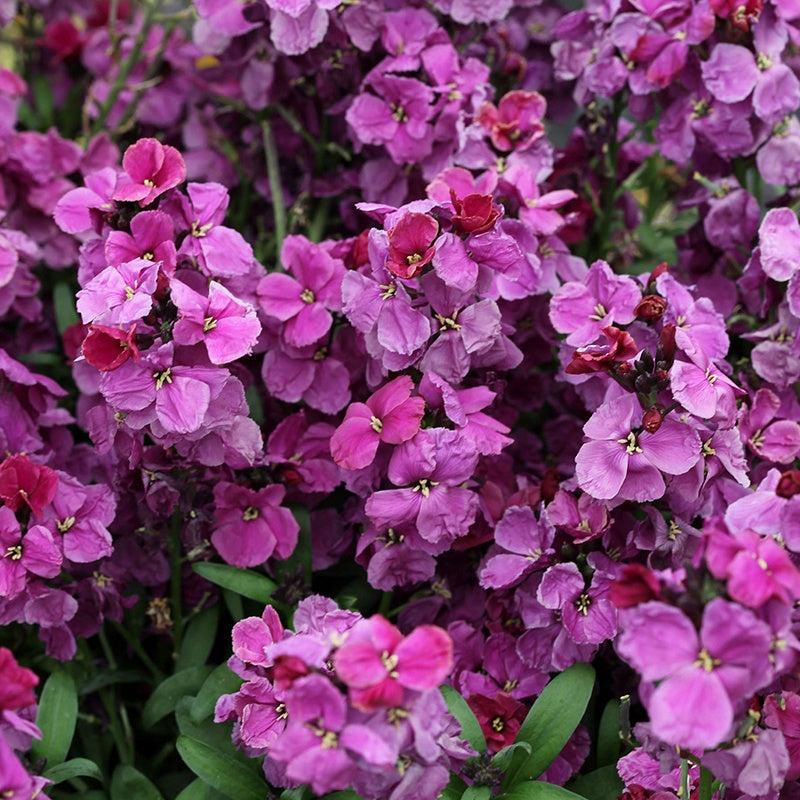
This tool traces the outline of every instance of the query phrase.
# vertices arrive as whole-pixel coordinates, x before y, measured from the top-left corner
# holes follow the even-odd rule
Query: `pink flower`
[[[24,505],[28,506],[37,518],[41,516],[43,508],[53,500],[59,483],[58,475],[50,468],[30,461],[26,455],[17,453],[9,456],[0,464],[0,497],[11,511],[17,511]]]
[[[431,262],[435,251],[433,244],[440,227],[434,218],[426,214],[412,212],[404,215],[388,230],[389,252],[386,267],[392,274],[402,278],[413,278],[419,275],[425,265]]]
[[[179,281],[175,280],[169,285],[172,301],[178,308],[180,316],[173,329],[174,340],[177,344],[189,345],[204,341],[210,362],[217,365],[229,363],[250,353],[261,331],[261,326],[252,307],[242,302],[232,295],[230,291],[216,281],[211,281],[208,287],[208,296],[205,297]]]
[[[123,166],[130,180],[117,187],[113,195],[113,200],[136,201],[143,207],[150,203],[161,194],[181,183],[186,178],[186,169],[184,161],[178,150],[173,147],[163,145],[155,138],[145,138],[128,147],[123,157]]]
[[[291,555],[297,543],[299,525],[289,510],[280,506],[285,494],[285,487],[277,485],[271,485],[259,490],[255,490],[222,481],[214,487],[215,511],[215,529],[211,539],[212,543],[228,564],[241,567],[251,567],[263,564],[270,556],[285,559]]]
[[[354,706],[364,711],[371,711],[381,707],[400,706],[404,699],[404,689],[419,691],[438,687],[450,672],[453,662],[453,641],[443,629],[430,625],[419,626],[405,639],[397,628],[379,614],[357,624],[334,656],[334,665],[338,676],[350,689],[350,698]]]
[[[546,100],[537,92],[529,92],[517,90],[508,93],[502,97],[497,107],[488,102],[481,107],[476,120],[489,134],[493,144],[499,150],[505,151],[526,149],[530,147],[544,135],[544,127],[542,121],[546,108]]]
[[[399,444],[412,438],[418,432],[425,407],[425,401],[420,397],[411,397],[413,382],[409,376],[399,376],[379,389],[364,403],[353,403],[347,410],[344,421],[336,430],[331,439],[331,451],[334,461],[343,468],[353,470],[365,467],[372,463],[381,440],[390,444]]]

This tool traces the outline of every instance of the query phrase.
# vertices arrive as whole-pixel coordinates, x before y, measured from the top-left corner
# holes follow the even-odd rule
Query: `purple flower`
[[[173,328],[174,342],[181,345],[189,345],[204,341],[210,362],[219,365],[234,361],[251,352],[261,331],[261,326],[252,307],[241,302],[223,286],[215,281],[211,281],[208,286],[208,296],[204,297],[179,281],[173,280],[170,286],[171,299],[176,306],[180,315]]]
[[[769,659],[771,636],[769,628],[749,611],[735,604],[716,597],[705,609],[700,634],[680,609],[655,601],[637,606],[623,616],[623,630],[616,643],[617,652],[640,673],[644,681],[658,683],[646,701],[654,734],[667,743],[693,750],[712,749],[730,737],[736,712],[754,691],[771,682],[773,672]]]
[[[143,208],[161,194],[181,183],[186,178],[186,168],[182,156],[174,147],[162,145],[158,140],[151,138],[144,138],[127,148],[123,157],[123,167],[127,175],[127,181],[120,182],[113,194],[113,200],[138,201]]]
[[[598,499],[631,499],[640,502],[659,498],[665,493],[665,483],[662,474],[679,475],[689,470],[700,459],[700,439],[695,429],[669,416],[665,417],[656,433],[651,434],[641,428],[642,409],[635,397],[626,396],[602,405],[584,426],[584,431],[589,439],[580,449],[575,461],[577,482],[585,492]]]
[[[40,577],[51,578],[56,577],[60,572],[63,558],[61,548],[51,532],[42,525],[33,525],[23,536],[19,524],[11,510],[6,507],[0,507],[0,597],[12,599],[23,592],[27,583],[29,573]]]
[[[152,307],[160,264],[142,258],[136,260],[105,268],[77,293],[77,307],[84,323],[95,322],[114,325],[131,323],[141,319],[149,313]]]
[[[332,324],[331,310],[341,310],[341,288],[344,269],[342,262],[334,258],[319,246],[300,236],[290,236],[285,239],[281,254],[281,262],[292,275],[272,272],[259,282],[258,293],[261,307],[269,315],[284,323],[282,335],[288,344],[297,348],[314,344],[327,334]]]
[[[250,272],[254,259],[252,249],[239,232],[222,225],[229,202],[228,190],[216,182],[203,183],[191,183],[187,185],[188,200],[180,194],[175,200],[177,206],[175,214],[189,231],[178,251],[178,257],[188,258],[205,274],[216,277],[231,277],[246,275]]]
[[[393,770],[398,754],[393,747],[364,724],[349,721],[345,697],[324,676],[315,674],[302,678],[295,682],[286,698],[288,723],[285,731],[272,747],[270,757],[285,765],[285,776],[292,782],[309,784],[314,792],[320,795],[331,791],[348,787],[355,777],[357,768],[361,764],[379,770]]]
[[[259,566],[272,557],[286,559],[291,555],[297,544],[299,526],[289,509],[280,506],[285,494],[285,487],[277,485],[271,485],[259,490],[254,490],[221,481],[214,486],[215,507],[214,516],[214,532],[211,538],[212,543],[227,563],[241,567]]]
[[[408,486],[408,488],[377,491],[366,501],[365,511],[377,528],[387,528],[415,521],[420,535],[431,543],[450,542],[466,534],[477,513],[477,497],[470,491],[460,486],[471,478],[477,461],[477,454],[471,444],[459,432],[438,428],[422,430],[412,439],[396,448],[389,463],[388,477],[395,486]]]
[[[110,232],[105,244],[105,255],[109,266],[118,266],[127,262],[146,260],[160,262],[165,272],[170,275],[174,272],[176,265],[176,253],[174,241],[174,227],[171,218],[161,211],[144,211],[134,216],[130,223],[130,233],[116,230]]]
[[[642,297],[641,290],[631,277],[615,275],[605,261],[595,261],[583,281],[568,281],[554,294],[550,304],[550,318],[557,331],[568,334],[566,342],[575,347],[581,347],[595,343],[603,328],[613,324],[624,325],[633,322],[636,308]]]

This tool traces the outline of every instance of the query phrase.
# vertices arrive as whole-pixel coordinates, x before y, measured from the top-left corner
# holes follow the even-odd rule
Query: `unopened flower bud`
[[[663,411],[656,406],[653,406],[645,411],[642,418],[642,424],[645,431],[652,434],[656,433],[660,427],[664,417]]]
[[[648,294],[643,297],[634,310],[636,317],[643,320],[649,324],[653,324],[659,321],[663,315],[667,305],[667,301],[659,295],[653,294]]]
[[[800,493],[800,470],[792,469],[784,472],[781,476],[775,491],[778,496],[785,498],[789,498]]]

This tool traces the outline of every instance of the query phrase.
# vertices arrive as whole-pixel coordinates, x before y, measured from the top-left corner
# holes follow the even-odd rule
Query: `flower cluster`
[[[396,627],[379,615],[366,619],[358,613],[340,610],[333,601],[314,595],[299,603],[294,616],[294,631],[285,630],[273,608],[267,605],[262,616],[243,619],[234,626],[232,668],[245,682],[237,693],[221,697],[217,704],[216,720],[235,720],[234,739],[252,755],[265,754],[264,772],[272,784],[285,787],[308,784],[318,795],[352,786],[365,798],[390,797],[396,799],[437,795],[449,780],[449,769],[471,755],[469,747],[458,739],[458,725],[448,712],[438,688],[453,667],[453,642],[443,629],[423,624],[405,638]]]

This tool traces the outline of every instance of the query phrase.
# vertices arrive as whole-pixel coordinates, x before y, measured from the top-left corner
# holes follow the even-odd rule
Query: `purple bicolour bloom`
[[[336,311],[341,309],[342,280],[344,273],[344,265],[340,260],[333,257],[321,247],[298,235],[285,238],[281,254],[281,262],[290,274],[272,273],[261,279],[258,288],[259,301],[264,312],[284,323],[282,336],[289,345],[297,348],[314,344],[327,334],[332,324],[331,310]]]
[[[351,722],[345,697],[322,675],[314,674],[298,679],[286,695],[287,727],[270,751],[270,757],[285,766],[285,777],[293,783],[309,784],[314,792],[320,795],[350,786],[360,765],[380,772],[393,770],[399,752],[364,723]]]
[[[330,440],[335,428],[331,425],[323,422],[308,424],[305,411],[301,410],[284,418],[276,427],[268,438],[265,458],[266,463],[277,465],[277,470],[283,483],[305,492],[332,492],[340,482],[339,468],[331,461],[330,450]]]
[[[576,348],[593,344],[600,335],[603,328],[613,324],[624,325],[633,322],[636,308],[642,297],[641,289],[631,277],[615,275],[607,263],[601,260],[594,262],[582,281],[569,281],[554,293],[550,305],[550,320],[558,332],[567,334],[566,342]]]
[[[430,154],[433,142],[432,129],[428,123],[435,111],[433,89],[416,79],[388,74],[378,74],[370,79],[368,86],[375,93],[367,92],[359,94],[347,110],[346,119],[353,132],[355,140],[364,144],[383,145],[396,163],[418,163]]]
[[[395,279],[384,266],[388,253],[388,239],[386,233],[372,229],[369,240],[370,262],[374,266],[365,274],[355,271],[348,271],[344,276],[341,286],[344,313],[353,327],[366,336],[368,349],[379,359],[383,350],[389,356],[405,357],[411,363],[418,358],[421,351],[430,338],[432,331],[432,321],[413,306],[408,292],[402,282]]]
[[[420,535],[431,543],[448,542],[466,535],[477,514],[477,496],[460,485],[472,477],[478,457],[473,445],[459,432],[438,428],[420,430],[414,438],[395,449],[388,467],[388,477],[394,485],[408,487],[375,492],[366,502],[365,511],[375,526],[384,529],[415,521]]]
[[[588,556],[588,564],[595,569],[589,586],[575,563],[562,563],[552,566],[544,573],[537,591],[537,598],[544,607],[561,613],[561,620],[564,627],[577,644],[597,645],[614,637],[617,631],[617,611],[609,596],[610,585],[616,576],[613,562],[597,553]]]
[[[641,427],[642,410],[636,398],[629,395],[601,405],[583,428],[589,440],[581,448],[576,458],[576,475],[580,488],[597,499],[630,499],[641,502],[662,497],[666,487],[662,473],[679,475],[689,470],[700,458],[700,439],[695,429],[671,416],[665,417],[656,433],[649,433]]]
[[[334,0],[265,0],[270,10],[270,36],[272,43],[279,52],[292,56],[301,55],[321,43],[328,29],[329,21],[328,10],[335,8],[340,4]]]
[[[109,487],[101,484],[86,486],[65,473],[60,472],[59,488],[50,505],[45,509],[43,520],[53,534],[61,536],[64,557],[72,562],[89,563],[110,556],[113,550],[112,538],[107,528],[114,520],[116,513],[116,497]]]
[[[181,183],[186,178],[186,168],[181,154],[174,147],[162,145],[158,140],[151,138],[143,138],[127,148],[123,157],[122,164],[126,174],[120,181],[113,194],[113,200],[136,201],[143,207],[152,202],[156,197]]]
[[[205,297],[178,280],[172,280],[170,287],[171,299],[178,309],[179,317],[173,328],[174,342],[179,345],[191,345],[201,341],[205,344],[209,359],[213,364],[220,365],[234,361],[250,353],[261,331],[261,326],[252,307],[240,301],[223,286],[215,281],[211,281],[208,286],[208,296]]]
[[[180,194],[175,199],[175,217],[189,230],[178,251],[178,257],[190,259],[204,274],[214,277],[232,277],[249,274],[254,258],[252,249],[239,232],[222,224],[230,199],[227,189],[216,182],[203,183],[189,183],[187,187],[188,199]]]
[[[413,692],[437,688],[449,674],[453,665],[453,643],[446,631],[434,625],[423,625],[416,628],[406,637],[393,625],[379,614],[361,621],[350,630],[344,643],[337,650],[333,659],[336,675],[349,689],[350,702],[360,710],[369,712],[382,707],[396,707],[405,704],[408,689]]]
[[[153,304],[153,295],[156,290],[158,274],[160,263],[142,259],[136,260],[105,268],[77,293],[77,308],[85,325],[92,322],[115,325],[119,324],[124,325],[141,319],[149,313]]]
[[[793,412],[785,411],[781,414],[782,400],[768,388],[761,388],[755,394],[749,409],[743,407],[740,413],[738,429],[743,441],[750,450],[764,460],[784,464],[790,464],[800,451],[800,424],[793,419],[781,418]]]
[[[421,396],[411,397],[413,382],[409,376],[399,376],[382,387],[370,396],[365,403],[354,403],[348,407],[344,420],[334,433],[330,441],[331,454],[338,465],[349,470],[359,469],[368,466],[374,459],[380,443],[400,444],[412,438],[418,432],[425,409],[425,401]]]
[[[496,399],[496,393],[485,386],[477,386],[464,389],[456,389],[433,371],[426,371],[420,383],[420,392],[431,409],[443,409],[445,414],[474,445],[481,455],[498,454],[514,441],[507,436],[511,429],[482,411]]]
[[[222,481],[214,486],[215,509],[214,514],[214,532],[211,538],[212,543],[228,564],[241,567],[259,566],[272,557],[286,559],[291,555],[297,543],[299,525],[289,509],[280,506],[286,491],[282,485],[271,485],[259,490],[255,490]]]
[[[725,357],[730,346],[724,318],[716,309],[711,299],[705,296],[695,300],[691,293],[668,272],[664,272],[656,278],[656,286],[659,294],[667,300],[667,305],[662,322],[675,324],[675,342],[679,348],[690,354],[700,350],[708,359],[713,360]]]
[[[44,525],[34,525],[23,535],[16,517],[10,509],[4,506],[0,508],[0,598],[12,599],[23,592],[27,583],[29,573],[36,576],[47,578],[56,577],[60,572],[63,558],[61,548],[52,533]]]
[[[721,519],[708,521],[706,528],[707,540],[705,550],[705,559],[711,573],[717,578],[726,580],[727,591],[731,598],[753,609],[757,609],[773,598],[791,607],[800,597],[800,573],[785,549],[772,538],[763,536],[751,530],[741,529],[730,531]]]
[[[428,348],[420,364],[420,369],[424,372],[433,371],[452,384],[457,384],[463,379],[476,358],[491,353],[498,341],[506,341],[503,337],[500,311],[495,301],[490,299],[474,302],[474,298],[461,290],[446,286],[434,273],[427,273],[421,280],[427,298],[431,305],[434,318],[439,327],[439,335]],[[523,357],[517,350],[518,358],[512,366],[516,366]]]
[[[110,232],[105,244],[105,255],[108,265],[115,266],[144,259],[161,263],[163,270],[170,276],[176,269],[176,253],[174,241],[174,228],[172,219],[162,211],[143,211],[133,217],[130,223],[130,233],[116,230]]]
[[[641,674],[644,681],[658,684],[647,694],[645,704],[650,715],[653,734],[667,743],[697,751],[713,748],[734,734],[733,724],[738,708],[749,699],[753,692],[769,684],[774,674],[770,662],[771,630],[748,609],[716,597],[705,609],[699,634],[690,620],[677,608],[655,601],[638,605],[622,615],[622,632],[616,642],[617,652]]]
[[[560,489],[546,508],[546,515],[551,524],[569,534],[576,544],[590,541],[602,535],[609,528],[610,520],[607,506],[584,492],[577,500],[573,494]]]
[[[153,423],[162,431],[169,433],[186,434],[199,430],[206,416],[211,400],[220,394],[229,376],[228,371],[217,368],[173,364],[174,346],[172,342],[150,351],[137,362],[129,359],[115,370],[102,374],[100,390],[107,402],[117,411],[125,415],[126,424],[136,430]]]
[[[700,419],[711,420],[725,427],[733,426],[736,415],[736,398],[747,394],[715,365],[702,351],[687,352],[692,361],[676,360],[670,370],[670,388],[675,399],[682,404],[685,409]]]
[[[513,585],[534,569],[541,569],[550,564],[555,553],[552,547],[555,530],[543,512],[538,520],[529,506],[512,506],[507,508],[494,530],[494,540],[498,548],[490,551],[479,573],[480,584],[486,588],[505,588]]]
[[[58,202],[54,211],[55,222],[62,231],[73,234],[84,233],[94,229],[98,233],[102,229],[103,221],[107,215],[115,211],[116,205],[112,198],[118,182],[118,173],[111,167],[106,167],[85,177],[85,186],[76,188],[65,193]]]
[[[739,741],[730,748],[706,754],[703,758],[703,766],[711,770],[715,778],[726,786],[726,792],[739,790],[741,797],[764,798],[777,796],[784,787],[791,761],[784,734],[779,730],[757,728],[748,735],[746,740]]]

